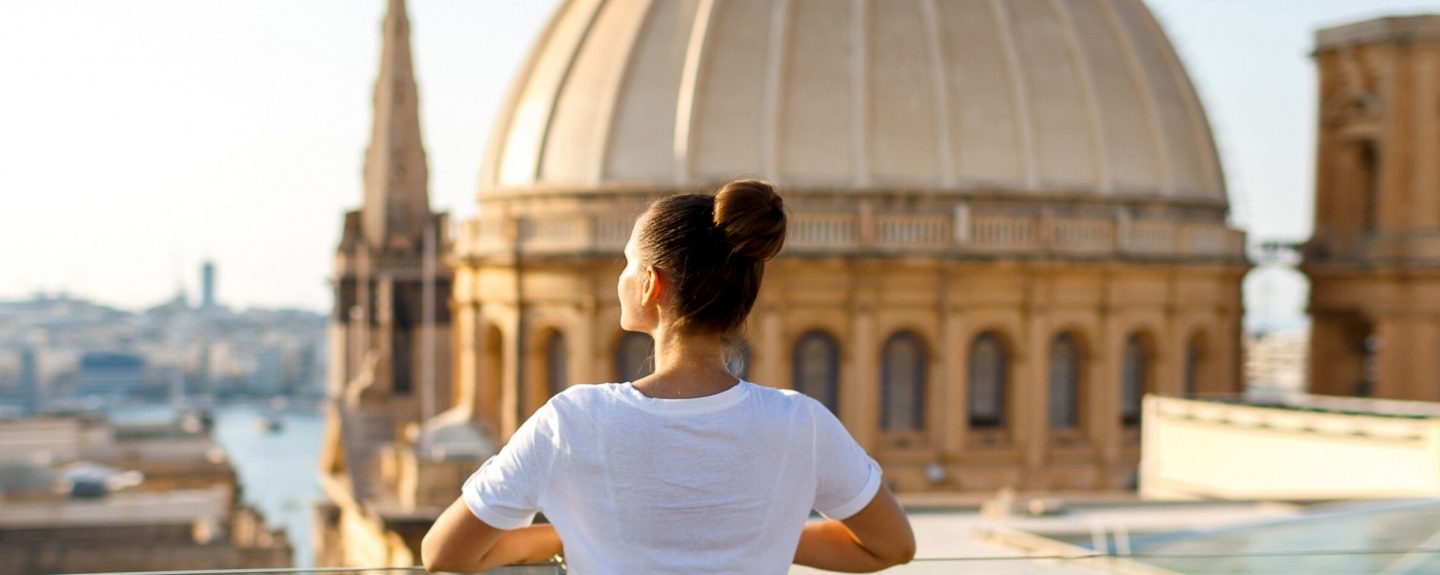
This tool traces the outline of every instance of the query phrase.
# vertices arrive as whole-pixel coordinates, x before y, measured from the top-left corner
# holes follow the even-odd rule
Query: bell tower
[[[1305,249],[1303,270],[1312,282],[1309,309],[1313,319],[1310,375],[1312,393],[1432,401],[1440,400],[1440,15],[1380,18],[1319,30],[1313,56],[1319,71],[1319,109],[1314,234]]]

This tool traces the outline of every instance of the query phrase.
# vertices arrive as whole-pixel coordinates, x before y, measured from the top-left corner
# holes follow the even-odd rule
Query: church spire
[[[404,0],[389,0],[387,14],[383,23],[381,63],[374,94],[374,122],[364,168],[364,197],[361,212],[363,236],[370,245],[418,248],[431,214],[428,197],[428,171],[420,131],[417,90],[411,59],[409,24]]]

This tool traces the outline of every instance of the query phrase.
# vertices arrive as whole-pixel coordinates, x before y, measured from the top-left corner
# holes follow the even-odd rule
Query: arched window
[[[819,331],[810,331],[801,336],[796,342],[793,354],[793,388],[798,391],[819,401],[833,412],[838,414],[838,373],[839,363],[838,342],[827,333]]]
[[[563,333],[556,331],[551,333],[545,348],[546,382],[548,391],[551,396],[561,393],[568,385],[568,351]]]
[[[1187,343],[1185,358],[1183,386],[1183,397],[1194,397],[1198,394],[1201,380],[1208,376],[1207,368],[1208,359],[1206,345],[1203,334],[1197,332],[1190,337]]]
[[[653,353],[654,347],[652,338],[648,334],[632,332],[625,332],[616,349],[617,381],[632,381],[643,377],[653,372]]]
[[[726,356],[727,370],[733,375],[741,379],[748,380],[749,378],[751,358],[751,349],[747,341],[740,340],[728,349]]]
[[[918,337],[913,332],[905,331],[891,336],[887,341],[884,348],[882,371],[882,411],[881,426],[883,430],[895,432],[921,432],[924,427],[923,411],[926,356],[925,351]]]
[[[1080,350],[1073,337],[1067,332],[1057,335],[1052,344],[1051,349],[1049,376],[1049,426],[1053,429],[1073,429],[1079,426],[1080,412],[1079,399],[1082,359]]]
[[[975,338],[969,351],[968,383],[968,395],[969,425],[973,428],[1003,428],[1006,424],[1006,375],[1007,355],[1003,344],[995,333],[987,331]]]
[[[1122,425],[1134,426],[1140,423],[1143,396],[1152,388],[1149,375],[1150,363],[1150,351],[1145,339],[1139,334],[1133,334],[1126,340],[1122,365],[1121,398],[1121,413]]]

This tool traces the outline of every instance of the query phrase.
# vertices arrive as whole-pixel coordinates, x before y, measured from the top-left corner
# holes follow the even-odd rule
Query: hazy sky
[[[326,283],[343,211],[359,205],[362,155],[368,139],[384,0],[0,0],[0,292],[0,300],[60,289],[123,307],[140,308],[170,297],[180,286],[194,294],[201,259],[217,260],[221,302],[236,306],[296,306],[322,311],[331,299]],[[1313,172],[1314,70],[1307,55],[1315,28],[1376,15],[1440,11],[1440,0],[1148,0],[1185,61],[1211,118],[1229,184],[1234,222],[1256,238],[1301,239],[1309,234]],[[492,117],[531,41],[555,4],[554,0],[409,0],[433,206],[464,218],[474,213],[473,192]],[[1304,284],[1293,273],[1259,269],[1246,281],[1249,321],[1285,324],[1302,316]]]

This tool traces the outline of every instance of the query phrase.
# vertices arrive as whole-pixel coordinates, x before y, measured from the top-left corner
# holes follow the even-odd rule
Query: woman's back
[[[759,294],[765,265],[784,245],[787,221],[783,202],[767,182],[742,180],[728,183],[714,195],[685,194],[658,199],[639,217],[624,250],[626,264],[616,281],[620,328],[650,335],[655,343],[655,372],[633,383],[573,387],[552,398],[511,437],[503,449],[466,482],[461,497],[443,513],[422,543],[422,557],[430,570],[478,571],[509,563],[538,561],[563,552],[577,573],[784,573],[791,562],[829,569],[874,571],[912,559],[915,541],[901,507],[880,484],[880,470],[831,413],[809,398],[736,380],[726,366],[727,349],[742,327]],[[527,527],[539,510],[545,512],[553,524]],[[805,524],[812,508],[833,519]]]
[[[803,395],[742,382],[719,394],[684,400],[650,399],[628,384],[580,386],[554,397],[512,440],[505,451],[467,483],[464,494],[471,511],[488,523],[519,525],[528,521],[528,509],[539,509],[552,521],[566,546],[567,561],[577,573],[785,573],[789,568],[803,524],[812,509],[847,517],[869,502],[880,485],[880,470],[824,408]],[[494,489],[499,486],[530,485],[535,489]]]

